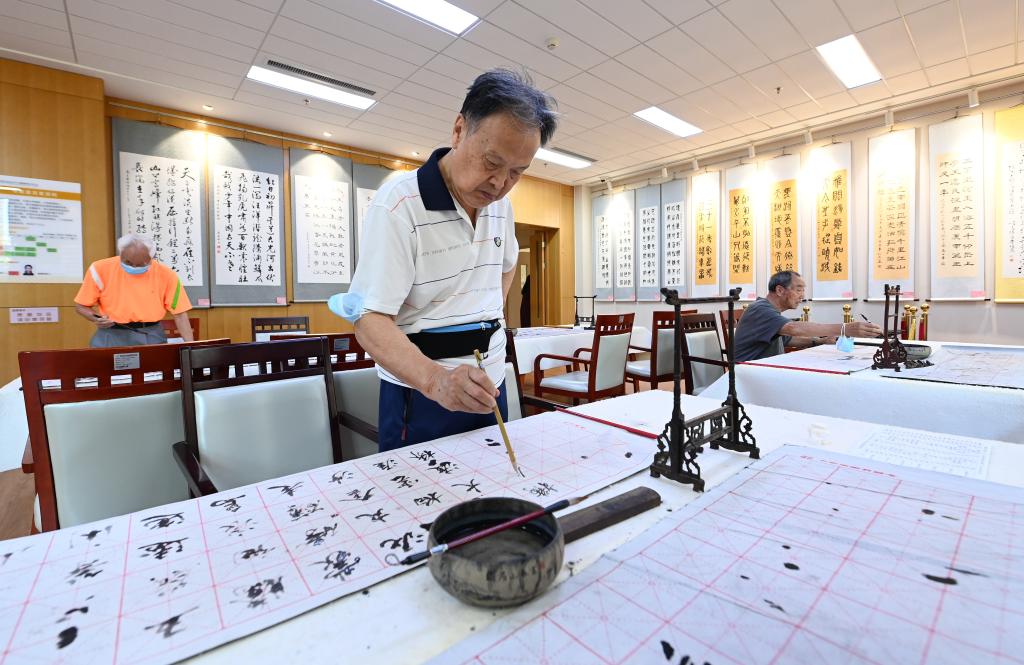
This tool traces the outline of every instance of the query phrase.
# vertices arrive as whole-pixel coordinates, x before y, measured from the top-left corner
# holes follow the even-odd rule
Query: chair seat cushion
[[[585,371],[577,371],[551,377],[546,377],[540,381],[540,386],[544,388],[549,388],[584,393],[588,392],[589,376],[589,372]]]
[[[650,367],[651,363],[649,359],[647,360],[628,362],[626,366],[626,370],[627,374],[648,377],[650,376]]]

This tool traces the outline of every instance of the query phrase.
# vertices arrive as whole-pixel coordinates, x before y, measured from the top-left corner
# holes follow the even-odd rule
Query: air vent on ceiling
[[[309,79],[369,96],[376,96],[376,91],[324,75],[313,72],[280,62],[269,58],[265,64],[269,67],[295,75],[298,75]]]

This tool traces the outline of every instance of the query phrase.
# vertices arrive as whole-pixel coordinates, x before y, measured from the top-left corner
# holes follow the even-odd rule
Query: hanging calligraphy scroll
[[[723,247],[727,269],[726,274],[726,290],[741,286],[741,299],[752,300],[756,298],[756,257],[759,199],[757,187],[757,166],[753,164],[745,164],[725,171],[725,188],[727,196],[728,224],[727,235]]]
[[[997,188],[995,299],[1004,302],[1024,302],[1024,109],[1016,107],[996,112],[995,121],[999,163]]]
[[[868,143],[869,163],[869,196],[868,203],[869,237],[868,298],[884,298],[885,284],[901,286],[901,296],[915,299],[916,195],[916,129],[905,129],[870,138]]]
[[[358,252],[362,237],[362,225],[367,211],[378,190],[387,182],[405,172],[371,164],[353,163],[352,167],[353,181],[356,188],[355,192],[356,232],[355,240],[356,260],[353,265],[358,266]]]
[[[767,239],[766,284],[775,273],[784,270],[801,271],[801,212],[798,196],[798,182],[800,167],[800,155],[784,155],[759,164],[767,189],[764,202],[758,203],[767,216]]]
[[[637,283],[637,301],[660,301],[661,273],[660,259],[661,255],[660,205],[661,199],[660,186],[652,185],[635,191],[635,208],[637,255],[636,277]]]
[[[929,126],[931,270],[930,300],[955,299],[983,299],[987,297],[984,273],[985,252],[983,130],[982,116],[977,114]]]
[[[850,203],[851,143],[839,143],[820,147],[811,152],[807,174],[808,183],[812,188],[812,194],[814,234],[813,298],[817,300],[838,299],[853,299],[852,274],[850,268],[851,254],[850,223]]]
[[[615,300],[636,301],[635,255],[636,257],[634,216],[635,198],[633,190],[613,194],[609,215],[614,232],[615,252],[615,265],[614,296]]]
[[[720,215],[720,172],[709,172],[693,176],[692,181],[693,192],[691,206],[691,225],[693,240],[693,266],[691,274],[693,281],[692,297],[718,296],[720,291],[718,242]]]
[[[662,265],[663,269],[662,286],[685,293],[687,271],[685,261],[686,236],[685,231],[685,203],[687,180],[681,179],[661,184],[662,218]]]
[[[592,207],[593,215],[594,259],[594,293],[599,300],[611,301],[614,297],[613,287],[614,271],[614,232],[611,215],[611,205],[612,197],[603,195],[593,199]]]

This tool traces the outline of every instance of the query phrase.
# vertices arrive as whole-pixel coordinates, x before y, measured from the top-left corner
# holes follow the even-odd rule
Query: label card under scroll
[[[929,126],[930,209],[931,213],[931,299],[982,299],[986,297],[984,270],[985,254],[983,127],[982,115],[976,114]]]
[[[223,166],[212,166],[213,176],[215,239],[215,278],[218,285],[256,285],[279,286],[281,282],[281,243],[279,235],[280,195],[280,180],[279,175]]]
[[[720,172],[710,172],[696,175],[692,178],[693,193],[691,207],[693,246],[692,276],[694,285],[691,294],[695,297],[706,297],[720,295],[719,262],[720,186]]]
[[[753,164],[745,164],[725,171],[725,186],[727,198],[728,221],[727,234],[723,247],[726,264],[726,290],[736,287],[742,288],[741,299],[752,300],[756,298],[756,256],[757,236],[756,229],[760,226],[758,214],[759,204],[757,190],[757,166]]]
[[[615,263],[614,294],[615,300],[630,301],[636,301],[635,262],[635,228],[634,217],[635,195],[634,191],[627,191],[613,195],[610,208],[608,212],[614,232],[615,252]]]
[[[204,258],[201,227],[202,201],[200,195],[200,180],[204,177],[201,162],[124,152],[119,155],[121,207],[121,227],[123,231],[149,236],[156,245],[155,258],[175,270],[185,286],[202,286]]]
[[[869,248],[868,298],[884,298],[884,284],[900,285],[902,297],[915,298],[916,198],[916,129],[891,132],[869,139],[869,198],[868,202],[869,234],[868,238]]]
[[[995,297],[997,301],[1024,302],[1024,109],[1016,107],[995,113],[996,136],[998,144],[999,172],[996,225],[996,254]]]
[[[685,260],[686,236],[685,211],[686,180],[682,179],[661,184],[662,218],[662,261],[663,271],[662,286],[684,293],[687,282],[687,272]]]
[[[296,265],[296,280],[305,283],[326,283],[347,284],[351,282],[351,244],[350,183],[336,180],[295,174],[295,216],[297,260]]]
[[[814,259],[812,297],[816,299],[853,299],[851,262],[852,258],[850,231],[850,198],[851,144],[847,142],[819,147],[812,151],[807,171],[807,179],[812,188],[813,213],[815,248]]]

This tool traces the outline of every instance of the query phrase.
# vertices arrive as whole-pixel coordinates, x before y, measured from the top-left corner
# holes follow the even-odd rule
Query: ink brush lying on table
[[[502,436],[506,450],[513,468],[520,476],[525,477],[525,474],[516,462],[516,458],[498,406],[496,402],[493,408],[494,414]],[[479,350],[474,350],[476,361],[479,369],[483,370],[482,363],[482,356]]]
[[[440,543],[429,549],[409,556],[400,561],[400,565],[409,565],[417,563],[432,556],[454,549],[500,532],[518,527],[539,518],[585,501],[590,495],[558,501],[546,507],[457,539],[448,543]]]

